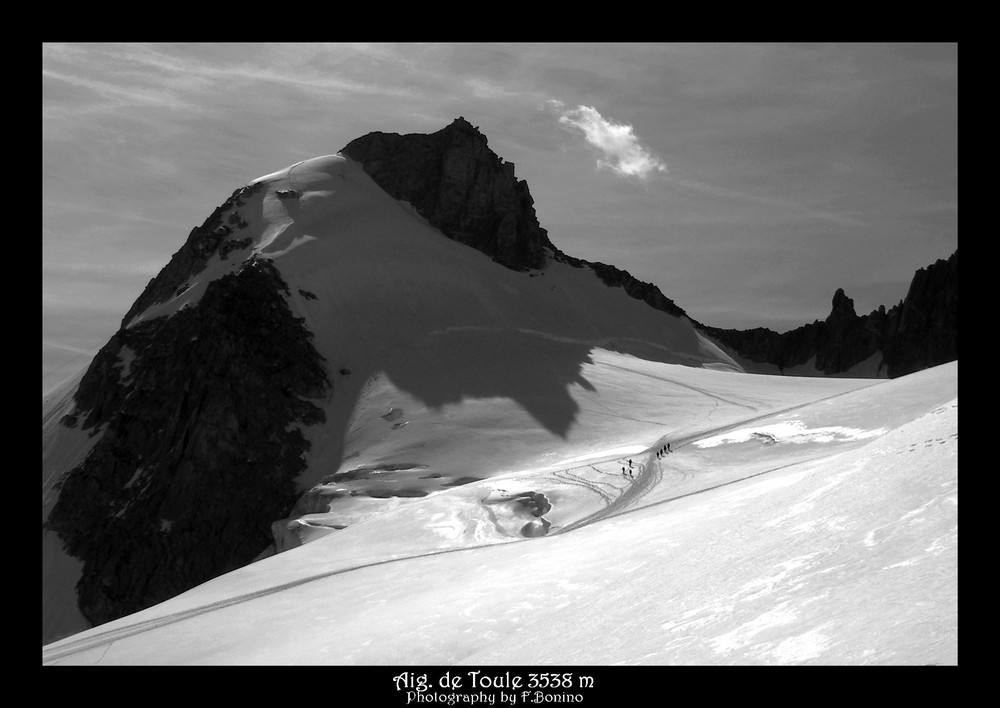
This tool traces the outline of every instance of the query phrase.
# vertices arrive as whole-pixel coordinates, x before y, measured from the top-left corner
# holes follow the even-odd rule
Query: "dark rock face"
[[[354,140],[341,150],[342,154],[360,163],[377,184],[394,198],[407,201],[425,218],[448,237],[478,249],[506,267],[517,270],[543,267],[545,260],[543,249],[550,245],[546,231],[539,226],[526,182],[514,178],[514,165],[503,161],[489,148],[486,137],[463,118],[458,118],[449,126],[433,134],[412,134],[404,135],[375,132]]]
[[[956,251],[951,257],[916,272],[905,299],[888,311],[882,306],[866,316],[857,316],[852,300],[840,289],[834,294],[831,312],[825,321],[818,321],[781,334],[768,329],[726,330],[695,324],[707,334],[751,361],[774,364],[781,370],[805,363],[814,356],[816,368],[827,374],[841,373],[879,353],[882,357],[880,371],[893,378],[958,359],[958,268]]]
[[[958,358],[958,269],[957,251],[947,260],[939,260],[930,267],[916,271],[905,299],[886,319],[885,329],[888,335],[884,350],[890,377],[899,376]]]
[[[103,435],[84,462],[63,477],[59,497],[46,524],[64,541],[69,553],[85,562],[77,591],[80,610],[96,625],[152,605],[250,561],[271,544],[270,521],[286,516],[296,501],[295,479],[303,470],[308,444],[298,427],[323,422],[323,411],[305,398],[321,397],[330,387],[324,366],[301,319],[293,316],[283,296],[288,290],[274,266],[268,260],[251,260],[236,272],[210,283],[198,305],[118,331],[96,357],[76,392],[78,412],[83,429],[103,429]]]

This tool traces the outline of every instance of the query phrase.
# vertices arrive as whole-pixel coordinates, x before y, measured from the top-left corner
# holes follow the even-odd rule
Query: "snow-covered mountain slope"
[[[568,444],[559,453],[473,483],[436,492],[210,581],[162,604],[43,647],[44,664],[374,664],[433,665],[798,664],[956,664],[957,656],[957,361],[890,381],[777,378],[631,360],[623,355],[599,353],[583,376],[616,366],[642,412],[630,425],[616,412],[600,442]],[[527,539],[520,529],[542,518],[550,524],[547,536]],[[454,461],[475,472],[480,459],[454,448]],[[666,424],[658,430],[650,421],[655,407]]]
[[[602,283],[592,270],[554,261],[541,271],[517,271],[503,268],[481,252],[444,237],[409,206],[387,195],[355,161],[335,154],[306,161],[258,179],[229,199],[216,215],[219,226],[199,229],[127,315],[109,358],[105,352],[103,382],[87,383],[90,394],[100,385],[113,389],[109,398],[95,402],[104,415],[90,431],[59,423],[93,414],[75,410],[72,395],[59,399],[59,413],[43,418],[43,520],[59,501],[62,482],[100,441],[115,410],[173,382],[136,376],[156,373],[148,358],[166,355],[157,344],[141,355],[133,338],[144,344],[169,321],[196,310],[210,289],[262,261],[273,265],[286,287],[291,320],[301,322],[332,383],[323,395],[306,403],[322,410],[324,424],[298,424],[309,443],[305,468],[295,481],[300,492],[313,489],[293,515],[333,509],[339,516],[328,523],[273,519],[279,550],[427,492],[535,464],[543,453],[553,459],[604,448],[608,421],[618,421],[617,435],[633,446],[635,418],[647,430],[664,430],[663,414],[633,405],[633,384],[623,377],[622,362],[666,362],[722,370],[740,369],[683,318],[671,316]],[[43,531],[45,597],[69,597],[80,576],[80,563],[62,552],[50,529]],[[119,516],[143,486],[150,455],[136,447],[106,454],[115,465],[135,459],[135,470],[121,472],[122,495],[109,512]],[[52,639],[87,625],[80,613],[43,601],[43,639]],[[192,389],[185,400],[166,402],[185,410],[202,409],[204,397]],[[166,336],[171,346],[213,333],[179,331]],[[172,531],[177,504],[158,520],[164,534]],[[197,367],[202,356],[218,352],[192,349],[188,360]],[[190,444],[190,433],[179,431],[178,445]],[[147,441],[162,422],[148,423]]]

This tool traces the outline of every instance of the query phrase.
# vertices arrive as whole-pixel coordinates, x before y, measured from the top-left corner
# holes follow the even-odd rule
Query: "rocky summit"
[[[488,146],[488,140],[479,130],[460,116],[446,128],[431,134],[399,134],[374,132],[350,142],[340,153],[361,163],[374,181],[393,197],[408,202],[426,219],[448,237],[482,251],[504,266],[515,270],[543,267],[545,260],[544,249],[551,246],[547,232],[538,224],[527,182],[515,179],[513,163],[503,161]]]

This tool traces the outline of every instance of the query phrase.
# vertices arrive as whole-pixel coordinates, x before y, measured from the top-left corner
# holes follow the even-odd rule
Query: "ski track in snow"
[[[593,481],[587,477],[574,473],[577,468],[571,468],[554,472],[553,476],[568,486],[575,486],[584,488],[599,496],[605,505],[611,504],[615,498],[614,493],[620,491],[617,486],[608,482]],[[608,475],[611,473],[598,469],[594,464],[587,467],[601,475]],[[607,491],[606,487],[610,487],[611,491]],[[614,475],[617,482],[618,474]]]

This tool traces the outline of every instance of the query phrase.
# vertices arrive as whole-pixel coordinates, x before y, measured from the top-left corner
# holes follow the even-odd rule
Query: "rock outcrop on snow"
[[[722,329],[696,324],[702,331],[750,361],[775,365],[781,370],[801,365],[815,358],[815,369],[826,374],[843,373],[876,355],[880,356],[878,374],[893,378],[958,359],[958,251],[915,273],[905,299],[888,310],[883,305],[867,315],[857,316],[853,301],[839,288],[833,296],[831,313],[827,318],[780,334],[765,328],[746,330]]]
[[[97,355],[76,392],[77,413],[62,424],[104,433],[87,458],[60,481],[60,494],[46,524],[64,543],[68,552],[83,561],[82,577],[76,588],[80,611],[96,625],[150,606],[252,560],[270,545],[269,522],[288,513],[296,501],[295,478],[302,472],[308,444],[298,427],[323,422],[324,412],[308,399],[322,396],[330,386],[323,362],[301,321],[293,316],[282,294],[288,291],[275,267],[265,259],[252,259],[239,270],[210,283],[197,306],[121,329]]]

